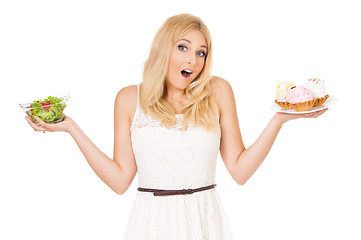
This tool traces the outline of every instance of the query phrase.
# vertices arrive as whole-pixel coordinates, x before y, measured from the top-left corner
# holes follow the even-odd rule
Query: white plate
[[[293,109],[289,109],[285,110],[280,107],[280,106],[275,103],[272,107],[272,109],[278,112],[281,112],[293,114],[299,114],[310,113],[322,110],[328,108],[332,105],[334,105],[337,101],[338,100],[334,97],[329,97],[324,104],[320,106],[314,107],[310,110],[306,111],[303,111],[299,112]]]

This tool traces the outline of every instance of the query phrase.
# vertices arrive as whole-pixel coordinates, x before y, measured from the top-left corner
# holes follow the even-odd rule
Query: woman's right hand
[[[67,132],[69,133],[71,128],[75,125],[75,123],[73,119],[71,117],[64,115],[64,118],[62,122],[56,123],[46,123],[39,118],[38,117],[34,117],[36,122],[37,122],[42,126],[39,126],[30,119],[31,118],[27,116],[25,117],[32,128],[36,131],[41,131],[46,132],[44,131],[53,132],[60,131]]]

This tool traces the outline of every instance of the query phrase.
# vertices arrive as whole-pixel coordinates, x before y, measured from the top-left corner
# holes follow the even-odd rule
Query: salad
[[[41,100],[35,100],[29,107],[30,110],[27,111],[28,115],[33,119],[36,116],[40,118],[42,120],[47,123],[54,122],[59,122],[63,120],[63,115],[64,117],[63,111],[66,106],[66,105],[63,98],[59,98],[51,96],[50,95],[47,99]]]

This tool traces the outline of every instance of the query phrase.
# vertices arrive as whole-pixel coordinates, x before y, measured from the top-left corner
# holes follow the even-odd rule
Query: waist
[[[174,190],[158,189],[144,188],[140,187],[139,186],[138,191],[147,192],[152,192],[154,196],[162,196],[177,195],[194,194],[192,193],[208,190],[214,188],[215,188],[216,184],[213,184],[211,185],[199,188],[193,189],[184,189]]]

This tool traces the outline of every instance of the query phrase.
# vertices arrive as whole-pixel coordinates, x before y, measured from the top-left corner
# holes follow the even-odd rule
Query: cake
[[[326,101],[329,96],[326,92],[324,85],[324,81],[320,79],[308,79],[306,82],[305,86],[311,91],[312,95],[312,96],[315,100],[314,106],[321,106]]]
[[[276,93],[276,98],[275,103],[279,105],[281,108],[286,109],[291,109],[291,107],[289,103],[286,99],[287,92],[294,86],[294,83],[292,82],[280,82],[277,84]]]
[[[311,91],[307,88],[303,86],[294,86],[288,91],[287,92],[286,97],[286,101],[288,101],[291,108],[295,109],[297,111],[306,111],[310,110],[314,106],[315,100],[312,96],[312,95]]]

